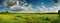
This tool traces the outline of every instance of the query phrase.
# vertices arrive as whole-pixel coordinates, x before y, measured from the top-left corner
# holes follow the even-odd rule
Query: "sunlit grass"
[[[58,20],[59,19],[58,16],[60,15],[56,14],[0,14],[0,19],[3,19],[1,20],[0,21],[0,23],[1,23],[1,21],[3,22],[4,20],[4,23],[52,23],[53,20]]]

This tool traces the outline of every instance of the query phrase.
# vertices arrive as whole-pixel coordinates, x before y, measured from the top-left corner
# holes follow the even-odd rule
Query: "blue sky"
[[[51,0],[26,0],[27,3],[31,3],[34,7],[37,6],[41,6],[41,3],[44,3],[44,6],[49,7],[53,6],[55,4],[51,2],[54,2]]]
[[[54,4],[52,0],[25,0],[26,2],[25,3],[27,3],[28,6],[30,6],[30,3],[32,8],[35,8],[35,9],[33,9],[33,11],[40,11],[37,9],[36,8],[38,8],[44,6],[48,10],[47,8],[51,9],[50,8],[53,8],[53,6],[55,6],[55,3]],[[3,11],[6,10],[6,7],[3,5],[4,3],[3,3],[5,0],[0,0],[0,11]],[[21,7],[19,6],[20,8],[22,8],[22,6]],[[20,10],[20,9],[17,9],[17,10]],[[22,0],[24,2],[24,0]],[[43,3],[43,4],[42,4]],[[19,4],[20,5],[20,4]],[[24,5],[24,4],[23,5]],[[16,5],[17,6],[17,5]],[[14,7],[14,6],[13,7]],[[15,8],[14,9],[15,9]]]
[[[6,7],[2,5],[0,5],[0,12],[4,12],[6,9]]]
[[[4,0],[0,0],[0,12],[4,10],[4,12],[6,8],[3,4]]]

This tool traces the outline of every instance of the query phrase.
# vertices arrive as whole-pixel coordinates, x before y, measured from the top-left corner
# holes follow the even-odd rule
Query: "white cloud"
[[[56,12],[57,14],[58,10],[58,7],[56,6],[54,6],[47,8],[44,6],[41,7],[43,8],[39,7],[38,10],[39,8],[38,13],[47,13]]]
[[[52,6],[52,7],[46,8],[43,4],[45,3],[42,3],[43,6],[38,7],[38,9],[35,8],[35,9],[33,9],[32,4],[30,4],[28,5],[28,3],[26,3],[26,1],[24,0],[24,2],[20,1],[20,4],[23,4],[22,6],[21,5],[19,5],[19,1],[15,2],[18,3],[10,7],[9,9],[9,12],[12,12],[11,10],[17,10],[17,9],[20,10],[21,9],[22,10],[14,13],[50,13],[50,12],[58,12],[58,10],[60,10],[60,4],[58,5],[57,3],[56,6]],[[28,6],[27,5],[28,5]],[[14,11],[13,11],[14,12]]]
[[[28,5],[28,3],[22,3],[24,2],[20,3],[24,5],[21,6],[21,4],[20,6],[17,0],[17,4],[10,7],[9,10],[12,10],[23,9],[17,13],[24,13],[22,12],[26,13],[30,13],[34,11],[32,11],[33,9],[31,4]],[[13,10],[12,12],[14,12]]]

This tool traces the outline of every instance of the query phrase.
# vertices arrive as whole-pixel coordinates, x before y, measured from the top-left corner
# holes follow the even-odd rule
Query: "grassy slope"
[[[57,14],[0,14],[0,23],[55,23],[52,21],[59,20],[58,16],[60,15]]]

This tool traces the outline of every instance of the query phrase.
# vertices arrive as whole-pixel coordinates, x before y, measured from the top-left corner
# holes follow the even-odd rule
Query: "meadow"
[[[33,13],[26,13],[14,14],[15,13],[10,14],[6,13],[8,14],[0,14],[0,23],[60,23],[60,21],[59,14],[47,14],[43,13],[45,14]]]

